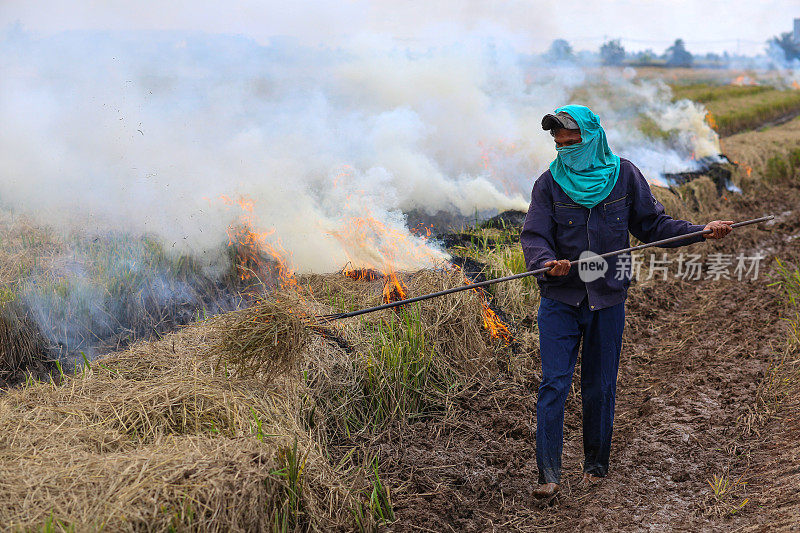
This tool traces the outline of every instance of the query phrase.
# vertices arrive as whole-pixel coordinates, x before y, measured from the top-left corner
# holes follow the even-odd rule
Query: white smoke
[[[764,69],[769,75],[771,84],[783,88],[796,90],[800,89],[800,58],[788,58],[784,50],[773,40],[768,41],[767,55],[769,59],[768,69]]]
[[[60,230],[99,233],[113,230],[159,237],[170,248],[214,261],[241,209],[220,198],[252,200],[254,228],[285,251],[287,261],[299,271],[332,271],[348,262],[367,266],[417,268],[444,255],[407,231],[402,213],[414,209],[432,213],[442,210],[468,215],[485,210],[525,209],[532,183],[555,155],[551,137],[539,127],[542,115],[580,96],[600,114],[614,150],[638,164],[656,182],[663,172],[691,169],[692,158],[718,153],[715,134],[703,123],[704,109],[690,103],[672,103],[665,88],[635,80],[635,73],[547,66],[495,43],[491,45],[465,37],[463,45],[411,52],[388,42],[365,38],[343,49],[305,48],[280,39],[265,47],[242,37],[162,32],[70,32],[46,38],[10,31],[0,46],[0,201]],[[640,130],[641,117],[648,117],[666,134],[656,139]]]

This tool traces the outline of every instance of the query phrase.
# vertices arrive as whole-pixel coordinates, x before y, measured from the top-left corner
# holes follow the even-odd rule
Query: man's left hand
[[[712,233],[708,233],[703,235],[704,238],[709,239],[720,239],[724,237],[729,234],[732,230],[731,224],[733,224],[733,221],[728,221],[716,220],[707,224],[704,229],[707,230],[712,230]]]

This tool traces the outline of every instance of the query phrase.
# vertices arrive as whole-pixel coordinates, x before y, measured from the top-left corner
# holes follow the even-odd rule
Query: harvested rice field
[[[6,138],[9,184],[0,186],[0,530],[18,532],[147,531],[395,532],[686,531],[795,531],[800,523],[800,133],[800,91],[756,72],[713,69],[586,68],[577,83],[563,71],[516,58],[508,87],[494,74],[507,66],[492,48],[482,72],[454,50],[356,58],[337,50],[296,52],[290,45],[225,41],[209,48],[158,34],[148,46],[169,59],[165,71],[124,58],[131,72],[91,63],[121,83],[142,66],[119,109],[69,112],[59,90],[43,90],[42,102],[62,124],[95,113],[100,132],[56,145],[53,168]],[[543,296],[532,276],[352,316],[347,313],[529,271],[519,239],[534,178],[553,156],[552,138],[540,129],[541,109],[551,112],[556,99],[584,101],[600,113],[613,148],[641,165],[655,197],[671,216],[694,222],[775,218],[687,248],[647,250],[639,258],[628,295],[617,385],[610,471],[599,483],[584,483],[580,358],[566,402],[561,487],[552,498],[537,499],[536,414],[542,371],[537,310]],[[91,77],[42,64],[35,46],[12,60],[14,90],[24,94],[29,80],[70,79],[92,96]],[[687,253],[715,268],[695,277],[682,275]],[[80,55],[86,42],[65,40],[66,53]],[[82,156],[100,151],[110,158],[84,166]],[[35,123],[19,139],[35,138],[49,128]],[[23,178],[64,171],[64,180]],[[121,169],[142,162],[153,165],[130,175]],[[542,137],[511,138],[505,133],[525,130]],[[758,84],[730,83],[751,73]],[[239,51],[223,58],[208,50]]]

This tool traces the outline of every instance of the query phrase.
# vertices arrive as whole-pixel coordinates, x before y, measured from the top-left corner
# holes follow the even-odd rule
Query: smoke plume
[[[595,107],[606,127],[614,150],[635,160],[654,182],[665,172],[691,168],[691,157],[716,154],[716,137],[703,121],[704,110],[687,102],[671,103],[666,88],[635,81],[635,73],[548,66],[498,45],[464,39],[464,45],[413,52],[376,40],[363,40],[343,49],[306,48],[278,39],[266,47],[242,37],[163,32],[69,32],[45,38],[9,31],[1,44],[3,84],[0,88],[0,162],[0,202],[61,230],[101,234],[112,230],[157,237],[170,249],[204,258],[209,265],[219,262],[229,226],[243,213],[236,202],[244,198],[252,207],[254,227],[287,254],[286,261],[300,271],[332,271],[349,262],[380,267],[382,262],[405,268],[424,266],[444,255],[404,229],[404,212],[414,209],[432,213],[442,210],[468,215],[489,210],[525,209],[532,182],[555,156],[551,138],[540,128],[541,115],[576,98]],[[652,137],[640,128],[644,119],[671,135]],[[402,235],[402,253],[396,246]]]

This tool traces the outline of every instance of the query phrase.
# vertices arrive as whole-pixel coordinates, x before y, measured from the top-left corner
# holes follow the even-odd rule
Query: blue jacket
[[[622,159],[618,181],[605,200],[590,209],[579,205],[572,201],[554,180],[549,170],[543,173],[534,183],[531,202],[520,238],[528,270],[540,268],[548,261],[558,259],[577,260],[581,253],[587,250],[599,254],[629,247],[629,232],[644,243],[702,230],[704,226],[681,220],[676,220],[665,214],[664,206],[655,199],[646,180],[638,168],[628,160]],[[625,300],[631,277],[629,255],[625,257],[616,256],[608,259],[608,268],[603,276],[587,283],[581,280],[574,265],[567,276],[537,275],[541,295],[568,304],[578,306],[587,295],[590,308],[596,310],[615,305]],[[676,247],[702,241],[703,236],[695,236],[663,247]]]

